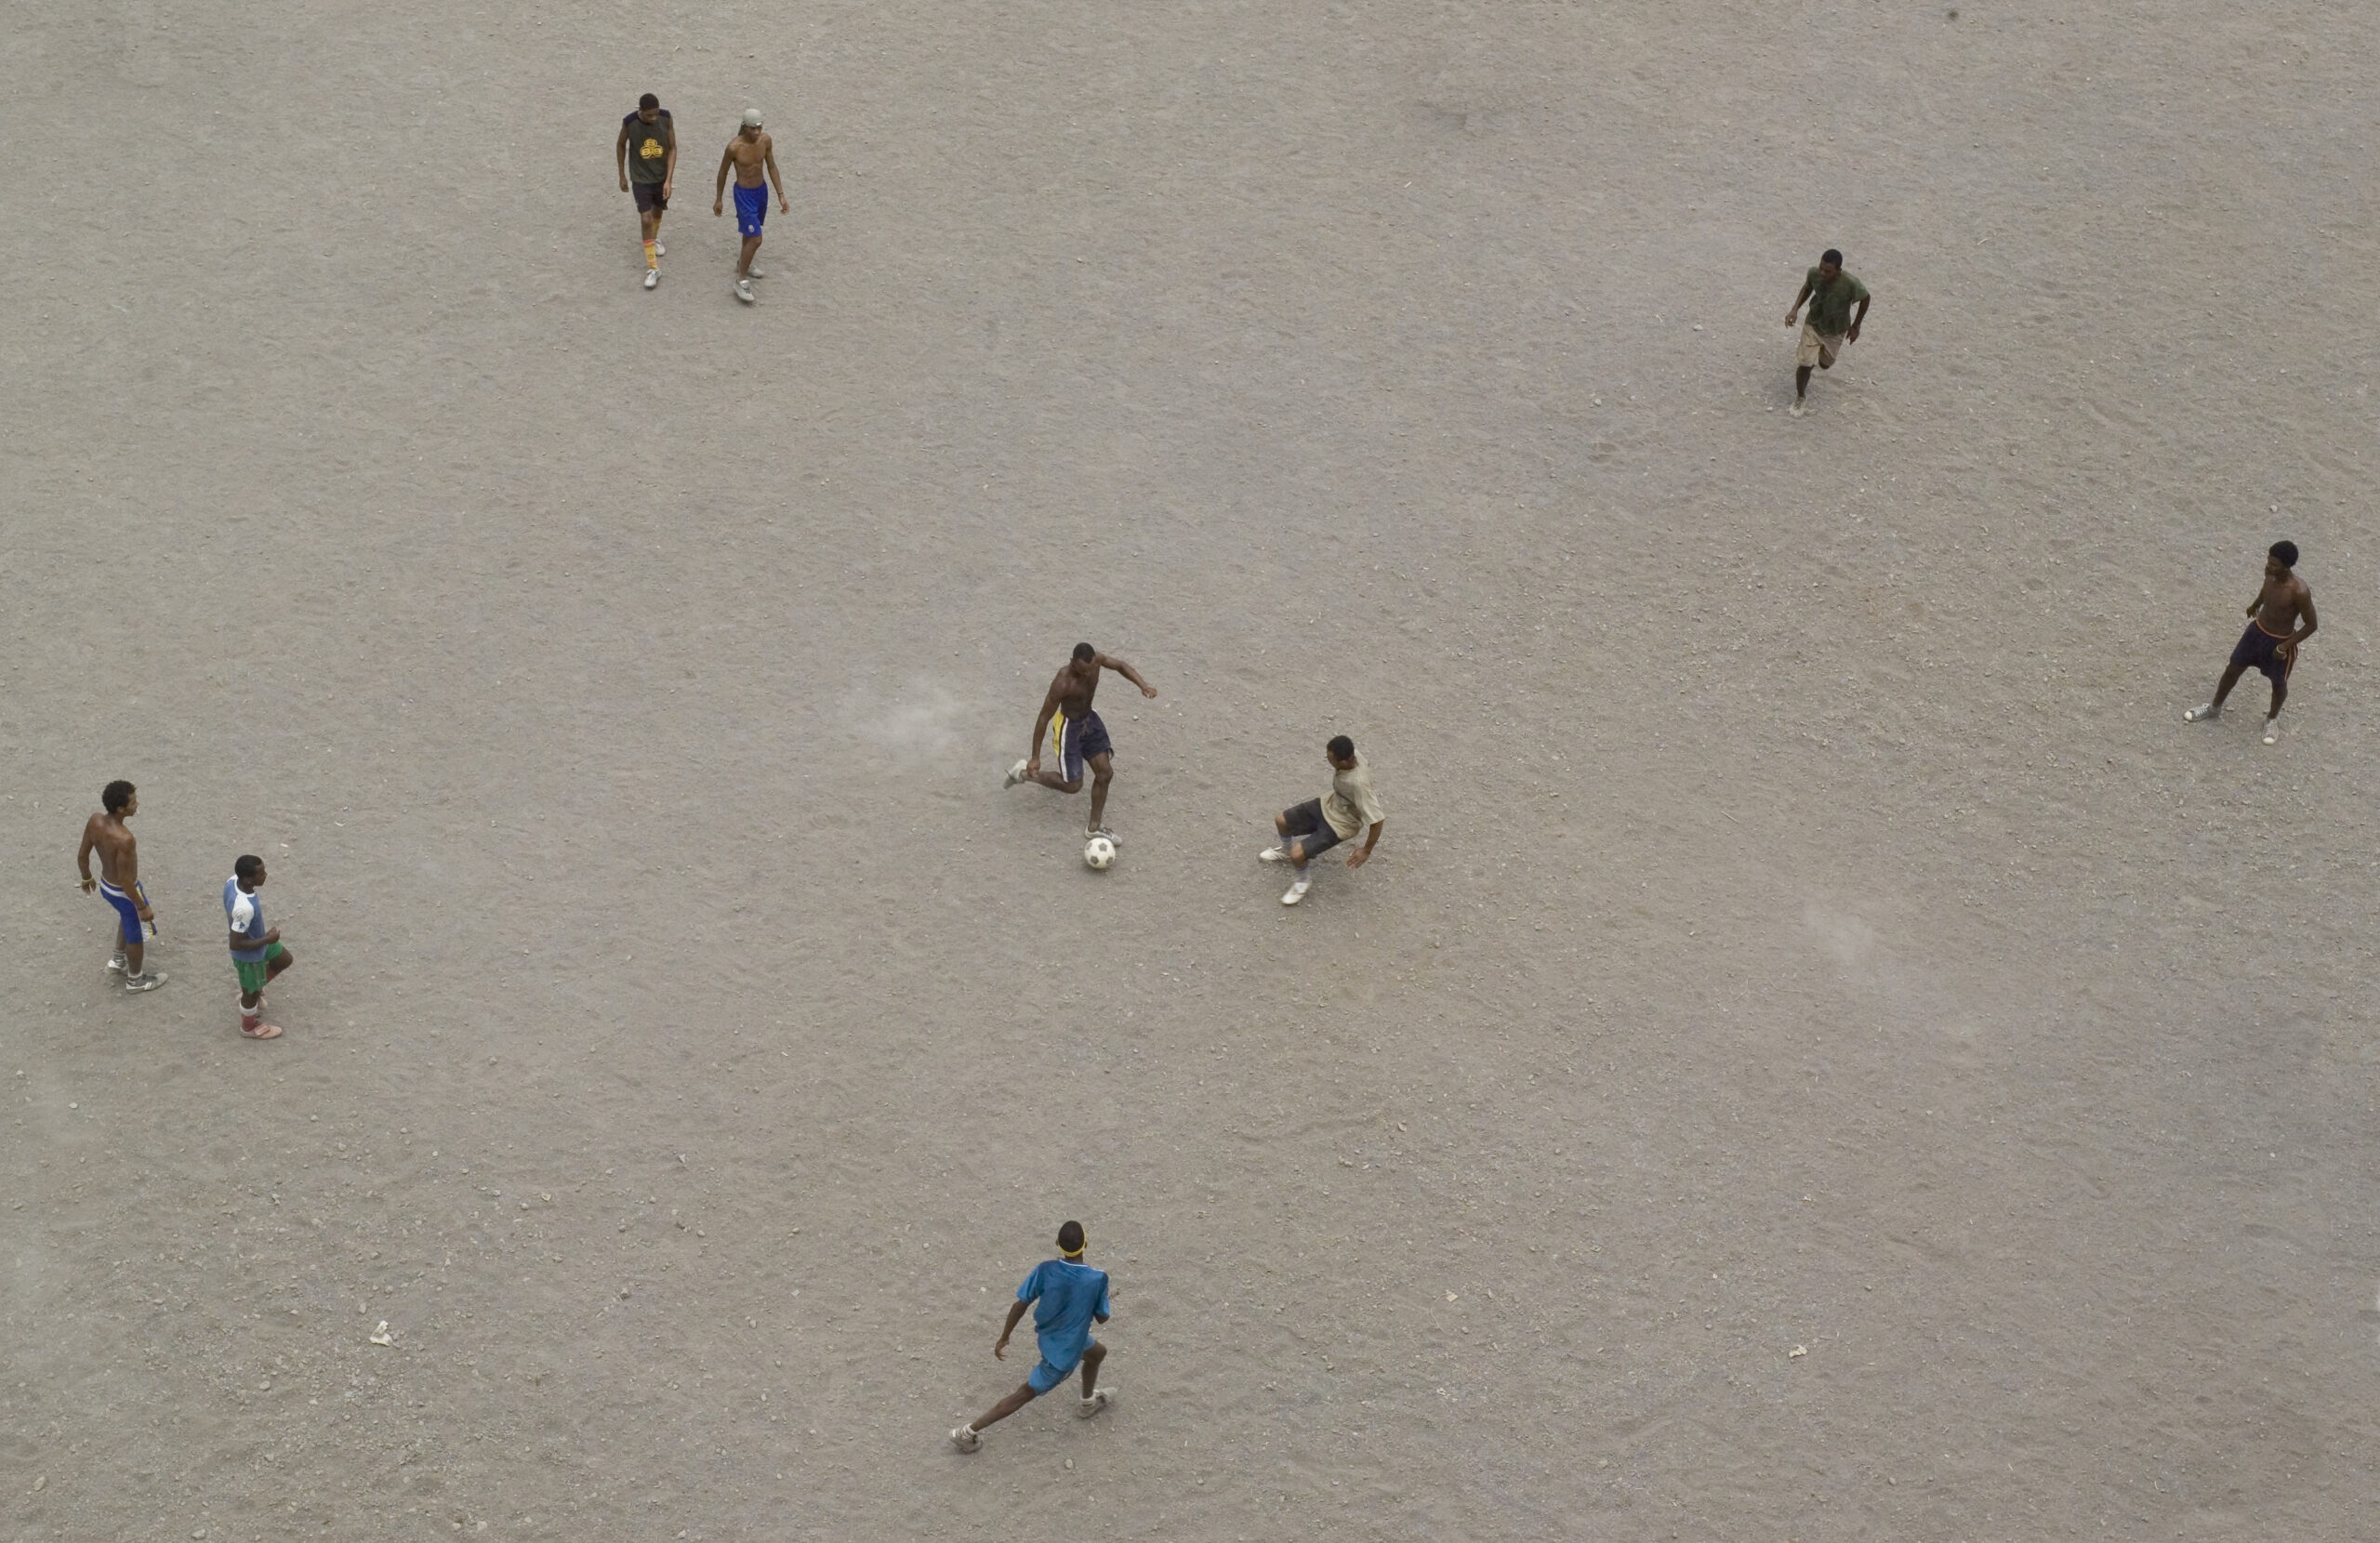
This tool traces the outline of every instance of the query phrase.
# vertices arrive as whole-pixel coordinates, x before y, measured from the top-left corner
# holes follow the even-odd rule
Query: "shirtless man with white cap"
[[[729,141],[719,167],[713,215],[721,216],[728,176],[732,167],[736,179],[735,195],[738,230],[743,239],[734,290],[739,299],[748,304],[757,300],[750,281],[765,276],[753,261],[760,245],[770,182],[774,182],[780,213],[790,212],[783,190],[782,178],[774,158],[772,138],[761,128],[761,114],[757,108],[745,110],[739,134]]]

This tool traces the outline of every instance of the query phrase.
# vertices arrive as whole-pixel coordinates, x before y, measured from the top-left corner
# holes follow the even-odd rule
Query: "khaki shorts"
[[[1802,329],[1797,354],[1797,365],[1802,367],[1831,366],[1846,344],[1846,336],[1823,336],[1805,322]]]

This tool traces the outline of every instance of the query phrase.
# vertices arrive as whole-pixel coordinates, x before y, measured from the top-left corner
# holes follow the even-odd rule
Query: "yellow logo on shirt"
[[[649,138],[642,142],[639,153],[641,158],[647,160],[666,158],[666,146],[658,140]]]

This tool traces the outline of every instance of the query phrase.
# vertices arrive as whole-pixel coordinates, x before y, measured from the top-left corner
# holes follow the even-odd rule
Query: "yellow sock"
[[[643,244],[649,269],[657,269],[657,257],[655,250],[656,243],[648,239]]]

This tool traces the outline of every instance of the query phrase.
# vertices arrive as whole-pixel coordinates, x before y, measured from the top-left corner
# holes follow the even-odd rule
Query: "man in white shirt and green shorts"
[[[1340,843],[1368,830],[1364,846],[1348,856],[1346,866],[1358,868],[1368,860],[1379,841],[1385,815],[1373,791],[1368,769],[1358,762],[1351,737],[1340,734],[1327,743],[1326,755],[1334,771],[1331,794],[1279,812],[1274,821],[1281,841],[1259,854],[1267,863],[1289,862],[1295,871],[1293,882],[1280,902],[1285,905],[1298,905],[1310,887],[1310,860]]]

